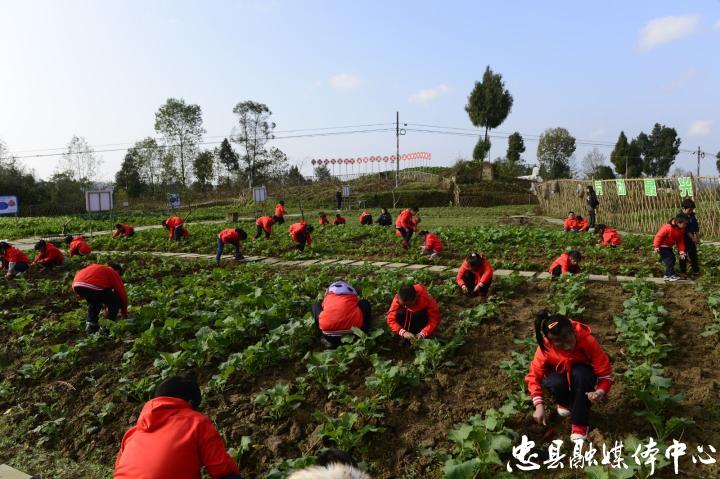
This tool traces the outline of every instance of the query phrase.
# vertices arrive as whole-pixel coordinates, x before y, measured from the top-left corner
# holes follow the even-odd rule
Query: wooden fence
[[[587,212],[585,197],[585,187],[592,184],[595,188],[600,205],[597,210],[597,222],[628,231],[652,234],[656,233],[659,227],[679,212],[682,199],[690,196],[695,202],[697,207],[696,212],[703,238],[720,240],[720,177],[675,177],[673,178],[648,178],[617,180],[554,180],[536,185],[536,192],[541,206],[546,214],[561,218],[566,216],[569,210],[585,216]]]

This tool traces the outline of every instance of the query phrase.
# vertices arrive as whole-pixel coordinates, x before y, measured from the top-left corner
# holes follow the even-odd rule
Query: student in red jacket
[[[579,264],[582,259],[581,253],[577,251],[570,251],[562,254],[550,265],[549,271],[553,277],[558,277],[564,274],[576,274],[580,272],[580,268]]]
[[[387,324],[393,333],[405,339],[419,339],[428,338],[432,336],[440,321],[440,312],[437,303],[422,284],[408,285],[401,286],[399,291],[394,297],[387,315]]]
[[[217,237],[217,245],[216,262],[219,266],[224,249],[224,244],[230,244],[234,246],[235,250],[235,259],[239,260],[244,258],[240,250],[240,241],[247,239],[247,234],[243,229],[239,228],[233,229],[229,228],[221,231]]]
[[[311,246],[312,242],[311,234],[314,230],[313,226],[308,224],[303,221],[301,221],[291,225],[288,230],[292,240],[297,246],[297,249],[302,252],[304,249],[306,244]]]
[[[174,216],[162,221],[162,226],[169,230],[168,239],[171,240],[179,241],[181,238],[190,236],[187,230],[184,226],[185,222],[183,218],[178,216]]]
[[[319,224],[321,225],[325,225],[329,224],[329,221],[326,214],[322,212],[320,212],[319,215]]]
[[[34,249],[39,251],[32,264],[39,264],[49,269],[60,266],[64,260],[64,255],[54,244],[41,240],[35,245]]]
[[[571,231],[577,231],[576,227],[577,223],[576,216],[574,212],[570,210],[567,217],[564,222],[564,231],[568,232]]]
[[[419,209],[416,205],[408,209],[404,209],[398,216],[396,220],[396,234],[402,236],[403,240],[402,245],[404,249],[408,249],[413,232],[417,231],[417,222],[415,217],[419,211]]]
[[[575,231],[588,231],[589,227],[589,223],[586,219],[579,215],[576,216]]]
[[[136,425],[125,433],[115,465],[114,479],[200,479],[203,467],[211,479],[242,479],[237,465],[227,452],[222,438],[209,418],[197,411],[202,401],[201,391],[195,380],[189,377],[173,376],[162,382],[156,390],[155,397],[144,405]]]
[[[621,237],[618,231],[603,224],[598,224],[596,227],[596,231],[600,237],[599,244],[605,246],[609,246],[613,248],[621,245]]]
[[[686,259],[685,230],[688,219],[686,215],[679,214],[661,227],[655,236],[653,241],[654,251],[659,254],[661,260],[665,266],[665,274],[664,279],[667,281],[676,281],[681,278],[675,273],[674,267],[676,260],[673,250],[673,246],[677,246],[681,260]]]
[[[73,256],[77,255],[82,256],[88,256],[92,251],[89,245],[86,241],[83,236],[74,236],[69,235],[65,237],[65,243],[69,245],[69,256]]]
[[[132,226],[125,224],[116,224],[116,230],[112,237],[113,239],[119,236],[122,236],[127,238],[134,235],[134,229]]]
[[[265,239],[269,239],[271,235],[272,231],[272,227],[275,223],[274,219],[269,216],[263,216],[256,219],[256,227],[257,225],[255,240],[261,237],[264,232],[265,236]]]
[[[462,264],[456,276],[456,281],[465,295],[470,296],[487,296],[493,277],[493,269],[485,257],[477,253],[471,253]]]
[[[433,233],[423,230],[418,233],[419,236],[424,239],[424,245],[420,247],[420,251],[422,255],[429,256],[430,259],[434,259],[436,257],[441,253],[443,249],[443,245],[442,241],[439,236]]]
[[[283,224],[285,221],[284,217],[287,213],[287,212],[284,205],[285,205],[284,201],[281,200],[275,207],[275,212],[273,218],[276,224]]]
[[[312,305],[311,311],[323,339],[327,342],[326,346],[335,347],[340,346],[343,335],[352,334],[352,328],[355,327],[367,332],[370,326],[371,318],[371,305],[367,300],[359,298],[358,292],[351,286],[343,281],[337,281],[330,285],[321,303],[317,302]]]
[[[528,373],[525,378],[535,409],[533,418],[537,423],[546,424],[543,388],[548,389],[556,401],[558,414],[562,417],[571,416],[571,441],[586,440],[589,428],[589,414],[592,403],[608,396],[612,383],[612,368],[608,357],[592,334],[591,328],[581,323],[570,320],[564,316],[543,311],[535,317],[535,334],[538,345]]]
[[[99,315],[103,306],[107,306],[106,318],[115,321],[119,312],[127,319],[128,299],[124,284],[121,278],[122,270],[121,265],[114,263],[108,265],[92,264],[77,272],[72,283],[72,288],[77,296],[86,300],[88,305],[88,312],[85,330],[90,334],[99,330]]]
[[[363,210],[359,217],[360,226],[361,225],[372,225],[373,223],[373,219],[371,214],[367,213],[367,211]]]
[[[338,213],[336,216],[334,221],[333,224],[337,226],[338,225],[345,225],[347,220]]]
[[[13,278],[17,273],[22,273],[28,270],[30,266],[30,261],[26,254],[21,251],[17,248],[12,246],[6,242],[0,242],[0,257],[2,261],[2,264],[0,269],[7,270],[6,278]]]

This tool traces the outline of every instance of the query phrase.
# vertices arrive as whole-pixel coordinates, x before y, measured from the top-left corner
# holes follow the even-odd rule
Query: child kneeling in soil
[[[314,303],[311,308],[313,316],[323,339],[327,342],[326,346],[331,347],[340,346],[343,335],[352,334],[353,326],[368,333],[371,320],[371,304],[366,300],[360,299],[357,291],[345,281],[337,281],[329,286],[323,299],[322,304],[318,302]]]
[[[436,257],[441,253],[443,249],[443,245],[442,241],[439,236],[435,234],[425,230],[418,232],[419,236],[424,239],[424,245],[420,247],[420,252],[422,255],[429,256],[430,259],[434,259]]]
[[[600,237],[599,244],[613,248],[618,247],[621,243],[621,237],[618,231],[603,224],[599,224],[596,228],[596,232],[598,233]]]
[[[431,337],[440,322],[440,312],[436,301],[427,291],[426,287],[420,284],[409,284],[401,287],[392,302],[387,315],[387,324],[393,333],[405,339],[422,339]]]
[[[166,479],[199,478],[203,467],[212,479],[241,479],[239,470],[235,462],[226,451],[223,440],[210,419],[203,414],[197,411],[202,399],[200,388],[193,378],[175,376],[167,379],[158,386],[154,398],[145,404],[139,417],[137,424],[125,433],[115,465],[114,479],[132,479],[143,478]]]
[[[580,272],[580,268],[579,264],[582,258],[581,253],[577,251],[570,251],[561,254],[550,266],[549,271],[554,278],[559,277],[564,274],[577,274]]]
[[[487,260],[483,255],[476,253],[472,253],[466,257],[459,270],[456,276],[456,281],[465,296],[487,296],[490,287],[492,283],[493,273],[493,269]]]
[[[607,355],[594,337],[589,327],[558,314],[551,314],[547,311],[542,311],[535,318],[535,335],[538,346],[528,373],[525,378],[535,409],[532,419],[541,424],[546,425],[543,388],[549,390],[557,404],[557,414],[562,417],[571,416],[571,441],[582,441],[586,439],[589,429],[589,416],[591,404],[607,396],[612,384],[611,374],[612,368]]]

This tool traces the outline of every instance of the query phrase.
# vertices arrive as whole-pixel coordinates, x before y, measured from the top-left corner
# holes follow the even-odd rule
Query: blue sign
[[[17,214],[19,209],[18,200],[16,196],[0,196],[0,215],[7,214]]]

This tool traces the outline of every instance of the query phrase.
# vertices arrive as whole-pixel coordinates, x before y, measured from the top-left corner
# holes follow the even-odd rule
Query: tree
[[[239,170],[239,156],[232,148],[227,138],[222,141],[217,153],[219,164],[227,174],[226,184],[230,182],[230,176],[237,174]],[[218,178],[220,174],[218,170]]]
[[[581,165],[581,173],[587,178],[593,178],[596,171],[602,166],[606,166],[606,156],[600,152],[597,148],[594,148],[584,156]]]
[[[245,166],[244,170],[251,188],[255,185],[256,177],[263,172],[269,166],[268,153],[265,146],[268,141],[274,138],[273,131],[276,125],[270,119],[272,113],[266,105],[251,101],[239,102],[232,111],[238,116],[238,126],[235,130],[232,140],[240,145],[242,149],[241,159]]]
[[[67,148],[60,163],[59,172],[67,172],[68,176],[74,180],[80,182],[92,181],[96,176],[98,168],[103,161],[97,158],[93,150],[84,137],[73,136],[67,146]]]
[[[188,180],[188,166],[191,162],[193,155],[205,132],[202,123],[202,112],[199,105],[185,103],[184,99],[169,98],[157,111],[155,117],[155,131],[163,135],[165,142],[165,147],[173,152],[173,158],[179,168],[174,169],[179,172],[180,182],[183,186],[187,186]]]
[[[306,180],[299,170],[298,166],[294,165],[290,167],[286,176],[286,182],[291,185],[298,185],[302,184],[306,182]]]
[[[508,137],[508,147],[506,157],[509,162],[521,162],[521,154],[526,151],[523,138],[519,132],[515,132]]]
[[[670,176],[675,177],[688,177],[693,175],[693,172],[679,167],[675,167],[672,172]]]
[[[614,167],[617,174],[621,175],[625,178],[630,178],[639,177],[642,172],[642,164],[641,149],[638,140],[634,140],[630,143],[622,130],[610,157],[610,160]],[[639,139],[642,144],[647,138],[642,134],[644,138]]]
[[[574,137],[570,135],[567,129],[559,127],[545,130],[540,137],[537,150],[537,158],[540,165],[541,172],[541,176],[548,179],[569,178],[572,176],[571,162],[576,148],[576,141]]]
[[[193,172],[195,176],[197,186],[201,191],[205,191],[210,184],[213,177],[213,171],[214,157],[212,151],[203,151],[197,154],[193,162]]]
[[[615,179],[616,177],[611,167],[607,165],[598,165],[593,171],[591,177],[598,180],[602,180]]]
[[[314,175],[317,181],[323,182],[332,180],[332,176],[330,170],[325,164],[314,167]]]
[[[288,169],[288,157],[283,151],[275,147],[271,147],[269,152],[267,154],[267,167],[260,173],[259,178],[269,181],[280,179],[285,179]]]
[[[678,136],[676,130],[656,123],[651,133],[646,137],[647,141],[638,137],[639,144],[643,153],[643,172],[649,176],[666,176],[675,160],[678,153],[681,140]]]
[[[465,109],[468,114],[473,125],[478,128],[483,127],[485,130],[484,137],[479,140],[473,152],[473,158],[481,163],[481,175],[483,170],[482,163],[490,148],[490,141],[488,137],[488,131],[498,127],[508,116],[512,108],[513,98],[502,81],[502,75],[493,73],[489,66],[487,66],[481,82],[476,82],[474,88],[470,94]]]
[[[514,178],[530,174],[533,169],[522,161],[511,161],[507,158],[499,157],[494,160],[494,171],[497,176],[503,178]]]
[[[116,173],[115,178],[116,186],[125,190],[129,197],[138,197],[145,191],[145,185],[142,180],[137,163],[137,158],[132,150],[128,150],[121,165],[121,169]]]
[[[148,137],[137,142],[128,150],[128,154],[132,155],[134,164],[137,169],[140,180],[143,184],[144,189],[149,190],[152,195],[157,194],[162,181],[163,161],[165,154],[164,148],[158,144],[154,138]]]
[[[720,174],[720,150],[716,155],[716,168]]]

